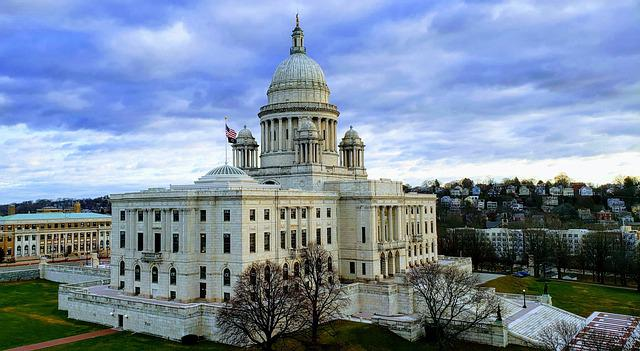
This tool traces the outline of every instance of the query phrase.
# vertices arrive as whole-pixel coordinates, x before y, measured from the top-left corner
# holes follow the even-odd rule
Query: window
[[[135,287],[134,291],[134,295],[136,295],[136,296],[140,294],[140,287]]]
[[[430,213],[433,214],[433,206],[431,206],[430,209]]]
[[[223,235],[223,253],[230,253],[230,249],[231,245],[230,240],[230,234],[226,233],[224,234]]]
[[[249,252],[251,253],[255,253],[256,251],[256,233],[250,233],[249,244]]]
[[[200,286],[199,293],[199,297],[204,299],[205,297],[206,299],[206,283],[202,283],[201,281]]]
[[[206,233],[201,233],[200,236],[200,252],[202,253],[206,253]]]
[[[291,239],[291,248],[294,249],[296,248],[296,237],[297,235],[296,230],[291,230],[291,235],[290,233]]]
[[[283,278],[284,280],[288,280],[289,276],[289,270],[288,265],[286,262],[283,266]]]
[[[121,290],[125,288],[125,283],[124,281],[120,281],[119,284],[119,289]]]
[[[175,233],[172,236],[172,251],[173,253],[177,253],[179,250],[179,234]]]
[[[250,209],[249,212],[249,220],[251,221],[255,221],[256,210],[254,209]]]
[[[141,273],[140,270],[140,266],[138,265],[136,265],[134,269],[134,277],[135,281],[140,281],[140,277]]]
[[[428,234],[428,227],[429,229],[428,224],[428,223],[426,220],[424,223],[424,229],[425,227],[424,231],[425,229],[425,234]]]
[[[226,286],[230,286],[230,270],[227,268],[225,268],[223,274],[223,285]]]
[[[226,209],[224,210],[223,211],[223,221],[225,222],[229,222],[230,220],[230,210]]]
[[[320,208],[316,208],[316,218],[321,218],[321,210]]]
[[[290,210],[290,218],[292,219],[296,219],[296,210],[297,209],[293,208],[291,209]]]
[[[300,275],[300,266],[299,262],[295,262],[294,265],[294,275],[295,277],[299,277]]]
[[[139,210],[137,212],[137,218],[138,222],[143,222],[144,218],[143,215],[143,211]]]
[[[285,249],[286,247],[286,233],[285,231],[281,231],[280,234],[280,245],[281,249]]]
[[[280,218],[281,220],[285,220],[286,215],[286,211],[283,207],[283,209],[280,209]]]
[[[355,270],[355,262],[350,262],[350,274],[354,274],[356,273]]]
[[[125,231],[120,231],[120,248],[125,248],[126,238]]]
[[[161,251],[161,233],[154,233],[154,252],[158,253],[159,252]]]
[[[302,219],[306,219],[306,208],[302,208],[301,211],[301,217]]]
[[[361,229],[361,241],[362,243],[366,243],[366,227],[362,226]]]
[[[230,300],[230,293],[226,292],[224,294],[224,302],[229,302]]]
[[[120,221],[125,221],[126,219],[126,217],[125,210],[120,210]]]
[[[327,208],[326,211],[326,216],[327,218],[331,218],[331,208]]]
[[[366,275],[366,264],[364,263],[361,264],[362,275]]]
[[[327,259],[327,269],[330,273],[331,272],[333,271],[332,262],[332,258],[330,255]]]
[[[125,274],[125,265],[124,261],[121,261],[119,265],[119,274],[120,276],[124,276]]]
[[[202,222],[206,222],[206,210],[200,210],[200,221]]]
[[[175,300],[176,298],[176,291],[170,291],[170,300]]]
[[[180,219],[179,212],[178,210],[173,210],[172,214],[173,218],[173,222],[179,222]]]
[[[331,228],[327,228],[327,243],[329,246],[332,242],[332,230]]]
[[[157,210],[155,211],[154,212],[154,222],[160,222],[161,220],[161,211]]]
[[[253,267],[250,271],[250,284],[252,285],[256,285],[257,281],[257,274],[255,269]]]
[[[176,285],[177,279],[177,273],[175,268],[171,268],[170,271],[170,285]]]
[[[431,220],[430,225],[431,233],[434,233],[434,222],[432,221]]]
[[[316,228],[316,240],[315,240],[318,245],[321,245],[321,228]]]
[[[137,235],[137,250],[139,251],[143,251],[143,243],[144,233],[138,232]]]
[[[301,243],[303,247],[306,247],[307,245],[307,233],[306,229],[302,229],[301,232]]]
[[[152,277],[152,283],[158,283],[158,268],[154,266],[152,269],[151,273]]]
[[[200,274],[200,279],[206,279],[206,266],[200,266],[199,272]]]
[[[264,251],[270,251],[270,233],[265,231],[263,239],[264,245]]]
[[[270,220],[270,214],[269,209],[264,209],[264,220]]]

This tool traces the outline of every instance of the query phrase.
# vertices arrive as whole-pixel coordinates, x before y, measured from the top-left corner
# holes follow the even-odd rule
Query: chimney
[[[81,205],[79,201],[76,201],[73,206],[73,212],[76,213],[80,213],[81,211]]]
[[[16,205],[14,204],[10,204],[8,207],[8,215],[15,215],[16,213]]]

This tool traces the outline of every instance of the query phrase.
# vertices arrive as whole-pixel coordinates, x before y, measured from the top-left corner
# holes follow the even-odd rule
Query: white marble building
[[[127,294],[164,300],[191,301],[221,301],[229,297],[237,275],[254,261],[271,260],[279,263],[292,274],[301,266],[299,251],[310,242],[318,242],[331,252],[333,266],[344,280],[359,281],[384,280],[408,268],[437,260],[435,196],[403,192],[402,183],[385,179],[369,180],[365,169],[364,142],[353,128],[349,128],[342,139],[338,140],[338,107],[329,103],[329,90],[321,67],[305,53],[303,30],[296,22],[289,56],[277,67],[267,93],[267,104],[259,109],[261,147],[247,128],[240,130],[232,152],[234,166],[226,165],[215,168],[192,184],[150,189],[138,192],[112,195],[113,224],[111,288],[120,289]]]

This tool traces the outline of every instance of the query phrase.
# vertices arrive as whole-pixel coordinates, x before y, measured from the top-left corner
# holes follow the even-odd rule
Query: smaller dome
[[[205,176],[224,175],[232,175],[247,176],[247,174],[242,170],[236,167],[226,164],[215,168],[208,172]]]
[[[317,129],[314,123],[308,118],[303,118],[300,123],[299,128],[300,131],[317,131]]]
[[[360,139],[359,135],[356,130],[355,131],[351,125],[350,127],[345,134],[344,138],[359,139]]]
[[[254,138],[250,130],[248,128],[247,130],[246,124],[243,129],[238,132],[237,137],[238,138]]]
[[[341,141],[339,145],[340,147],[349,146],[364,146],[364,144],[362,140],[356,130],[355,131],[351,125],[350,129],[346,131],[344,136]]]

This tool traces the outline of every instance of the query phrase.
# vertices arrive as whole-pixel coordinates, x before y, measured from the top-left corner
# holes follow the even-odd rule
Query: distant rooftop
[[[0,223],[12,221],[22,221],[45,220],[66,220],[89,219],[110,219],[112,216],[102,214],[87,212],[77,213],[69,212],[71,213],[57,212],[45,212],[43,213],[39,213],[17,214],[6,216],[0,216]]]

